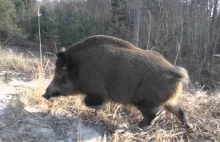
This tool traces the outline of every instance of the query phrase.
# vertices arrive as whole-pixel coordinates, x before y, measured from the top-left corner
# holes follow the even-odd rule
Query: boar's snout
[[[41,96],[48,100],[52,97],[57,97],[61,95],[57,90],[53,89],[50,88],[54,88],[49,86],[46,90],[45,94],[44,94]]]
[[[41,96],[47,100],[49,100],[51,96],[48,94],[46,93]]]
[[[51,94],[50,91],[51,93],[50,89],[50,85],[46,90],[46,92],[41,96],[47,100],[49,100],[51,98]]]

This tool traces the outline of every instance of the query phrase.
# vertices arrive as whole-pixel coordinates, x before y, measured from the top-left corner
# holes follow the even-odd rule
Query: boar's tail
[[[184,82],[182,83],[188,84],[190,79],[189,78],[188,72],[185,68],[178,66],[174,66],[174,70],[171,71],[174,78],[178,80],[179,81]]]

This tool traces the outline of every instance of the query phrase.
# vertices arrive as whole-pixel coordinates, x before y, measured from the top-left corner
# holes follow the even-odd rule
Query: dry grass
[[[16,53],[11,50],[0,50],[0,61],[1,69],[16,70],[26,71],[30,71],[32,72],[36,71],[38,63],[39,62],[37,58],[32,58],[28,57],[23,54],[19,53],[21,54]]]
[[[187,131],[173,115],[167,112],[163,111],[158,119],[150,126],[142,130],[138,129],[136,125],[142,116],[140,114],[135,108],[127,108],[127,107],[112,103],[108,103],[95,115],[94,110],[86,107],[83,103],[83,96],[74,96],[54,98],[47,102],[41,97],[47,86],[48,82],[45,81],[45,70],[49,70],[46,61],[44,65],[44,69],[39,69],[39,60],[24,57],[23,55],[16,55],[11,52],[1,52],[0,61],[1,68],[24,70],[34,72],[32,71],[38,72],[35,76],[35,88],[27,88],[25,92],[20,95],[20,100],[26,105],[49,105],[50,113],[52,115],[60,110],[60,115],[65,116],[69,114],[82,118],[83,122],[94,127],[101,132],[105,132],[108,134],[107,141],[117,142],[121,141],[130,142],[136,141],[140,142],[145,141],[170,142],[197,141],[195,142],[211,141],[220,142],[220,93],[215,93],[215,95],[209,95],[204,92],[196,92],[195,94],[191,94],[188,92],[184,92],[180,99],[180,103],[184,106],[195,129],[194,131]]]
[[[22,71],[32,73],[38,73],[39,71],[40,60],[32,54],[29,54],[29,56],[23,53],[14,52],[14,51],[9,49],[7,50],[0,50],[0,69],[3,70],[8,69],[6,70],[11,70]],[[45,66],[43,67],[43,71],[44,73],[49,71],[51,71],[46,69],[52,69],[53,67],[48,68],[48,66],[52,66],[51,62],[48,59],[44,58],[43,62]]]
[[[54,98],[50,100],[48,104],[50,109],[50,113],[53,114],[59,110],[61,110],[63,115],[72,114],[75,116],[81,117],[85,124],[94,126],[102,132],[106,132],[112,135],[108,136],[108,141],[112,141],[116,142],[121,141],[150,141],[165,142],[198,141],[213,141],[220,142],[220,94],[216,93],[215,95],[210,96],[204,92],[196,92],[195,94],[191,94],[187,92],[185,92],[180,99],[180,103],[184,106],[189,116],[190,120],[193,124],[195,128],[195,131],[187,131],[173,115],[165,111],[161,114],[160,118],[153,123],[154,124],[143,130],[138,129],[136,126],[137,123],[142,117],[138,111],[134,108],[127,108],[127,107],[112,103],[108,103],[102,108],[104,109],[99,110],[96,117],[94,110],[86,107],[83,102],[83,96],[72,96],[66,97]],[[37,98],[33,97],[34,101],[31,102],[42,103],[45,105],[45,101],[38,97]],[[33,95],[34,91],[29,93]],[[28,99],[30,105],[31,99]]]
[[[102,131],[110,132],[112,135],[108,137],[109,141],[150,141],[165,142],[171,141],[175,142],[186,141],[213,141],[220,142],[220,94],[218,94],[211,96],[197,92],[197,94],[191,94],[187,93],[182,95],[180,102],[186,109],[190,119],[196,129],[193,131],[187,131],[173,115],[168,112],[164,111],[161,115],[152,125],[145,129],[141,130],[136,127],[136,123],[140,120],[141,116],[139,112],[134,108],[129,109],[125,107],[115,104],[111,103],[107,103],[102,110],[99,110],[96,117],[94,110],[85,107],[83,103],[83,97],[81,96],[62,97],[51,100],[50,102],[51,114],[52,112],[62,108],[63,112],[69,113],[73,114],[82,118],[84,122],[95,126]]]
[[[52,72],[54,68],[53,62],[52,64],[49,59],[44,58],[43,61],[43,67],[41,67],[39,58],[35,57],[31,57],[22,53],[18,53],[13,51],[9,49],[10,50],[0,50],[0,70],[4,70],[11,71],[11,70],[23,72],[27,73],[27,76],[31,76],[35,85],[35,87],[33,88],[26,88],[27,91],[23,94],[21,94],[21,98],[23,102],[30,103],[35,103],[40,104],[43,102],[43,98],[41,97],[44,92],[46,88],[46,78],[50,78],[51,79]],[[37,102],[32,102],[32,101],[36,101]],[[7,71],[6,74],[4,75],[7,75]],[[1,85],[1,80],[0,83]]]

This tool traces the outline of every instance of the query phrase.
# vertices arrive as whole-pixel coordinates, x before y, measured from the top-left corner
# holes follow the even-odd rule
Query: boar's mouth
[[[62,95],[58,92],[54,92],[50,94],[44,93],[46,94],[42,95],[42,97],[48,100],[52,97],[57,97]]]

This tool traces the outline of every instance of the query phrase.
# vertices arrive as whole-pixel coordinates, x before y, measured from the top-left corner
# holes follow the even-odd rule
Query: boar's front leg
[[[138,123],[138,127],[142,128],[146,126],[149,126],[154,118],[156,117],[156,115],[158,108],[150,107],[147,105],[139,104],[135,104],[135,105],[142,114],[144,118]]]
[[[95,73],[90,70],[90,72],[87,72],[87,70],[84,72],[81,71],[80,80],[79,90],[84,94],[86,95],[84,102],[86,106],[92,108],[96,110],[101,108],[102,104],[105,103],[106,100],[108,95],[105,87],[102,78],[98,75],[100,74]]]
[[[154,118],[156,117],[156,111],[154,109],[144,108],[143,109],[139,109],[142,113],[144,117],[140,122],[139,121],[138,127],[142,128],[146,126],[149,126]]]
[[[84,101],[86,106],[87,106],[94,109],[100,109],[100,108],[104,102],[105,99],[100,96],[91,94],[87,94]]]

